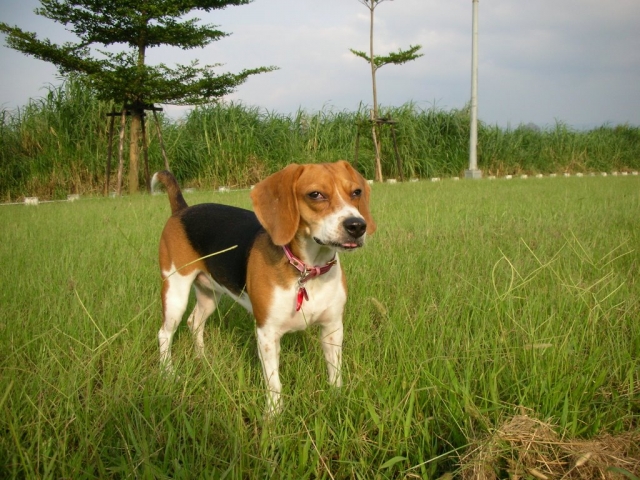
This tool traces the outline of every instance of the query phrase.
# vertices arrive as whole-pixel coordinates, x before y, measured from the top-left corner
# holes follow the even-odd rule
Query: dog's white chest
[[[337,317],[341,317],[346,299],[346,292],[343,286],[339,269],[328,278],[319,277],[308,281],[305,285],[308,298],[303,301],[300,310],[296,311],[299,286],[296,281],[288,288],[278,287],[274,288],[271,307],[268,316],[267,323],[278,330],[283,334],[289,332],[302,330],[311,325],[325,323],[333,320]]]

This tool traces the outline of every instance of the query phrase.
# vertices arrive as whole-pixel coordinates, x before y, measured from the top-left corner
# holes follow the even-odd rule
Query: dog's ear
[[[373,234],[377,230],[377,226],[371,215],[369,207],[370,193],[371,189],[366,179],[351,166],[349,162],[342,160],[336,162],[343,168],[347,170],[352,179],[356,181],[360,186],[362,193],[360,200],[357,206],[358,210],[363,217],[367,225],[366,233],[369,235]]]
[[[251,197],[254,209],[258,219],[276,245],[286,245],[293,239],[298,228],[300,216],[296,196],[296,184],[304,167],[296,164],[292,164],[255,185],[251,192]]]

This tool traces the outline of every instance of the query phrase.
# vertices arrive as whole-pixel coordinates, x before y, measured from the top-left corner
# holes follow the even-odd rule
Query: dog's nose
[[[366,223],[362,218],[354,217],[350,217],[343,221],[343,225],[346,231],[354,238],[358,238],[362,236],[365,232],[367,227]]]

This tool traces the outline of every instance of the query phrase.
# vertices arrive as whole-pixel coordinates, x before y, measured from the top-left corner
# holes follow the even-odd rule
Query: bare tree
[[[371,112],[372,132],[372,137],[375,148],[375,181],[382,181],[381,152],[379,121],[379,107],[377,97],[377,93],[376,74],[378,69],[387,64],[394,64],[399,65],[416,59],[422,56],[422,54],[416,53],[421,49],[420,45],[411,46],[405,50],[400,49],[385,56],[376,56],[374,53],[374,12],[377,6],[387,0],[356,0],[370,10],[370,17],[369,54],[361,51],[350,49],[352,53],[364,59],[370,64],[372,81],[373,105]]]

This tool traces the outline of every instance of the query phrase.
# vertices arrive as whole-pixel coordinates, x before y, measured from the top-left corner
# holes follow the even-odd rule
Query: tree
[[[372,135],[376,155],[375,162],[375,177],[376,181],[382,181],[381,154],[381,150],[379,124],[379,107],[377,99],[377,95],[376,74],[378,69],[385,65],[390,64],[399,65],[416,59],[424,55],[417,53],[422,47],[419,45],[411,46],[405,50],[400,49],[385,56],[378,56],[374,55],[374,12],[377,6],[387,0],[357,0],[370,10],[370,25],[369,48],[369,54],[359,50],[349,49],[352,53],[364,59],[370,64],[372,81],[373,103],[373,107],[371,111]]]
[[[183,105],[196,105],[210,102],[232,92],[251,75],[271,71],[276,67],[260,67],[235,73],[214,74],[214,70],[221,64],[201,66],[196,62],[171,68],[163,64],[152,66],[145,64],[147,49],[164,45],[184,49],[201,48],[228,35],[213,25],[198,25],[199,18],[182,18],[194,10],[208,12],[229,6],[249,4],[253,0],[40,0],[42,7],[35,10],[37,14],[64,25],[80,39],[77,43],[53,44],[47,39],[41,40],[34,34],[0,21],[0,32],[6,33],[6,42],[9,47],[31,56],[55,64],[62,75],[78,74],[90,84],[99,99],[121,103],[132,113],[130,140],[129,192],[138,191],[139,178],[138,169],[140,134],[145,108],[156,103]],[[115,47],[120,51],[96,50],[96,46]],[[92,46],[96,51],[92,57]]]

